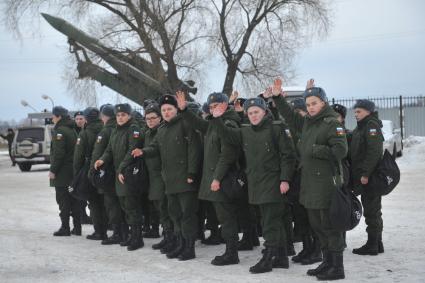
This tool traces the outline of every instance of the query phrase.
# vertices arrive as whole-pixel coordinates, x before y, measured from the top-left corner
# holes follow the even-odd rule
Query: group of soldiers
[[[50,177],[51,186],[55,187],[62,225],[54,236],[81,235],[81,227],[79,201],[74,199],[68,189],[76,175],[86,163],[90,164],[89,177],[101,171],[114,171],[114,176],[108,186],[98,187],[88,200],[94,231],[87,239],[100,240],[103,245],[119,244],[131,251],[144,247],[143,237],[159,237],[159,223],[162,227],[162,240],[151,247],[169,257],[184,261],[195,258],[195,242],[199,239],[205,244],[225,244],[225,252],[212,259],[211,264],[221,266],[239,263],[239,251],[250,250],[259,245],[259,235],[264,238],[262,258],[248,270],[252,273],[270,272],[274,268],[289,268],[289,255],[293,262],[308,265],[321,262],[317,267],[307,271],[308,276],[315,276],[320,280],[344,279],[343,252],[346,247],[345,233],[332,227],[329,216],[329,209],[334,191],[343,186],[360,193],[367,225],[368,240],[365,245],[352,251],[360,255],[376,255],[383,252],[382,236],[381,197],[369,193],[368,180],[382,156],[383,146],[382,126],[372,101],[359,99],[353,107],[358,126],[351,133],[343,127],[347,109],[339,104],[329,105],[325,91],[310,80],[302,97],[289,102],[282,88],[282,81],[278,77],[264,93],[254,98],[244,99],[235,94],[230,97],[222,93],[211,93],[202,107],[186,100],[188,94],[183,91],[164,95],[156,101],[147,101],[144,106],[144,117],[128,104],[104,105],[99,109],[91,107],[84,109],[85,127],[77,136],[74,123],[65,108],[57,106],[52,109],[54,128],[52,137]],[[149,185],[148,190],[133,190],[126,182],[125,169],[137,158],[142,158],[147,166]],[[232,198],[223,183],[239,172],[246,173],[247,186],[240,197]],[[304,247],[297,255],[292,244],[300,240]],[[204,229],[211,230],[209,238],[205,239]],[[74,226],[71,231],[69,222],[72,216]],[[114,232],[107,236],[108,228]],[[339,170],[344,166],[350,170]],[[243,233],[242,239],[237,235]]]

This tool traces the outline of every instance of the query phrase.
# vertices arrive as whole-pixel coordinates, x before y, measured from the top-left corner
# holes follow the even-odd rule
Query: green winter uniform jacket
[[[84,165],[86,158],[90,165],[91,159],[94,146],[98,134],[101,130],[103,126],[102,120],[98,120],[91,122],[86,125],[85,129],[81,131],[77,139],[74,151],[74,157],[73,161],[74,171],[74,177]]]
[[[121,126],[117,124],[115,129],[112,131],[108,145],[105,151],[100,159],[104,161],[106,165],[113,163],[116,174],[115,188],[117,196],[128,196],[132,194],[128,189],[125,183],[123,185],[118,179],[118,174],[123,172],[124,169],[129,165],[133,158],[131,155],[131,151],[135,148],[135,146],[141,139],[141,132],[139,127],[134,121],[132,117],[128,122],[122,125]]]
[[[68,117],[64,117],[53,127],[52,136],[50,158],[50,172],[55,173],[55,179],[50,179],[50,185],[53,187],[67,187],[72,184],[73,174],[73,162],[74,148],[76,143],[77,137],[74,127],[74,122]]]
[[[106,149],[108,145],[112,131],[116,128],[116,119],[114,118],[110,118],[98,134],[95,142],[91,158],[90,168],[93,169],[94,167],[94,163],[102,156]],[[114,192],[115,194],[115,182],[114,182],[110,184],[110,189],[109,187],[108,192]],[[98,193],[103,193],[105,192],[101,189],[97,188]],[[111,170],[114,170],[112,163],[108,168]],[[93,171],[91,170],[90,169],[89,174]]]
[[[377,111],[366,117],[357,123],[357,127],[352,131],[351,145],[349,154],[351,162],[351,168],[353,184],[359,184],[361,176],[369,177],[375,169],[383,154],[383,142],[384,138],[381,130],[382,126],[381,120],[379,120]]]
[[[165,193],[165,185],[161,173],[161,159],[159,155],[153,155],[155,156],[145,157],[145,162],[148,170],[149,178],[149,200],[160,200],[164,197]],[[158,132],[159,124],[158,127],[147,130],[144,136],[144,144],[148,146],[152,143],[154,139]]]
[[[200,136],[185,123],[179,114],[169,122],[164,121],[158,130],[158,132],[151,144],[143,149],[144,155],[148,157],[159,155],[161,159],[161,173],[165,184],[166,194],[172,194],[193,191],[197,191],[196,183],[202,160],[202,149],[200,140]],[[186,182],[189,177],[196,181],[190,184]]]
[[[203,168],[201,184],[199,194],[199,198],[204,200],[213,201],[228,202],[230,201],[224,193],[220,190],[216,192],[211,190],[211,184],[214,179],[221,182],[223,178],[231,167],[234,167],[238,157],[238,147],[230,144],[221,137],[211,123],[211,115],[205,120],[190,111],[183,111],[181,115],[194,129],[200,131],[204,137],[204,149]],[[239,128],[240,119],[237,113],[233,109],[229,109],[223,114],[222,118],[227,127]]]
[[[292,109],[283,97],[273,98],[277,107],[287,123],[295,129],[301,129],[301,135],[297,145],[300,155],[301,182],[300,203],[305,207],[309,209],[329,209],[332,196],[336,188],[342,185],[341,161],[346,155],[348,150],[346,137],[344,127],[336,120],[337,115],[327,103],[320,113],[312,117],[308,115],[304,117],[292,110]]]
[[[239,129],[233,129],[225,126],[222,118],[214,119],[214,124],[217,128],[221,138],[234,145],[241,146],[243,150],[246,161],[246,172],[248,180],[248,188],[249,202],[252,204],[262,204],[273,203],[282,201],[282,196],[280,192],[280,181],[291,181],[294,173],[295,161],[294,149],[291,141],[287,134],[286,130],[280,121],[273,122],[273,116],[269,114],[257,125],[244,125]]]

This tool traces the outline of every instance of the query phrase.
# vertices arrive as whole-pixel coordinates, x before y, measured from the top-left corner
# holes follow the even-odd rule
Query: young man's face
[[[145,118],[147,125],[150,129],[154,128],[160,124],[161,120],[161,118],[157,113],[153,112],[146,115]]]
[[[122,125],[123,125],[128,122],[131,116],[127,113],[123,112],[118,112],[116,115],[117,124],[121,126]]]
[[[249,119],[251,124],[253,125],[257,125],[261,122],[264,117],[266,113],[266,111],[261,108],[257,106],[252,106],[248,108],[247,113]]]
[[[60,121],[61,117],[62,116],[58,116],[52,115],[52,121],[55,125]]]
[[[103,124],[106,124],[110,119],[111,118],[103,114],[100,114],[100,119],[102,120]]]
[[[318,114],[323,108],[325,106],[325,102],[320,99],[319,97],[315,96],[308,96],[306,100],[307,111],[310,116],[314,116]]]
[[[357,121],[361,121],[362,120],[369,115],[370,115],[370,112],[362,108],[355,108],[354,111],[355,117]]]
[[[163,119],[168,122],[172,120],[177,114],[177,108],[172,105],[168,104],[163,104],[161,107],[161,114]]]
[[[86,122],[86,120],[83,115],[76,115],[74,119],[76,124],[79,128],[83,128]]]

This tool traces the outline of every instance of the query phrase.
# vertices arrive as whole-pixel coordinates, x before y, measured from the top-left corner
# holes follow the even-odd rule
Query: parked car
[[[41,125],[39,126],[31,126],[18,128],[13,141],[12,146],[12,154],[21,171],[30,171],[33,164],[49,164],[50,162],[51,133],[53,125]]]
[[[382,120],[383,126],[382,130],[384,138],[384,150],[387,149],[392,155],[397,157],[402,156],[403,145],[402,140],[401,133],[401,129],[395,129],[394,127],[394,123],[390,120]]]

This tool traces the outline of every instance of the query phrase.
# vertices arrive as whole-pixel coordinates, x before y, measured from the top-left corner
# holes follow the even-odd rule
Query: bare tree
[[[288,76],[293,73],[291,63],[297,51],[313,33],[326,34],[329,25],[326,6],[322,0],[210,0],[217,16],[215,24],[217,28],[215,42],[219,48],[220,53],[227,66],[226,75],[223,86],[223,93],[231,94],[236,77],[240,75],[244,85],[251,89],[257,89],[261,87],[273,77],[283,73]]]

